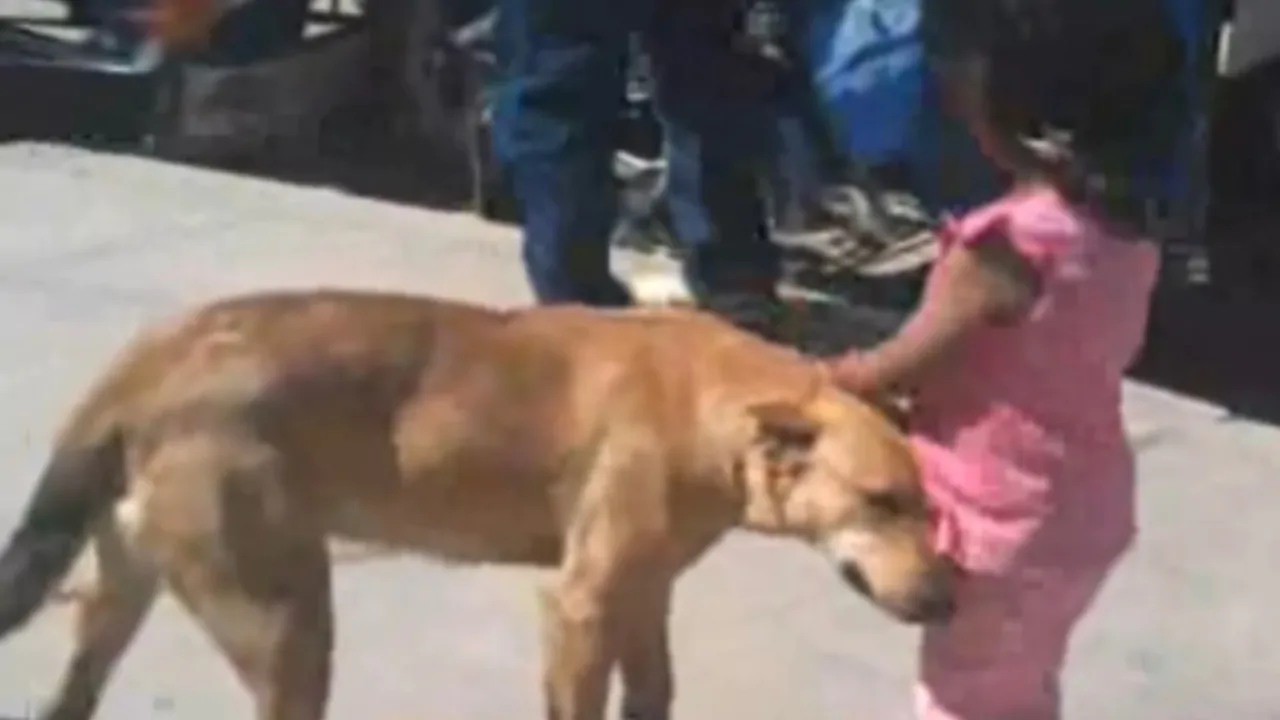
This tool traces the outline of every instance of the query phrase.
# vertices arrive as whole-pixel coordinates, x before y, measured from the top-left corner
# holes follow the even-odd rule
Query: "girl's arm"
[[[1041,277],[1035,266],[1016,250],[999,227],[987,235],[947,252],[940,258],[923,302],[894,337],[866,352],[853,351],[832,361],[830,368],[839,384],[852,392],[868,396],[910,392],[928,371],[943,362],[968,332],[984,325],[1016,322],[1029,311],[1039,294]]]

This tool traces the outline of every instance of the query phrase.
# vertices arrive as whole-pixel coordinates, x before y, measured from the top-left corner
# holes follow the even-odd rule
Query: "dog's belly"
[[[427,488],[411,485],[390,498],[345,498],[333,503],[325,514],[328,532],[336,538],[378,545],[397,550],[424,554],[447,562],[517,564],[552,566],[559,563],[563,538],[555,528],[547,501],[527,493],[484,492],[485,487],[475,487],[471,493],[448,485]],[[474,485],[492,487],[491,482]]]
[[[401,410],[395,427],[389,429],[373,421],[353,422],[335,411],[327,423],[334,431],[301,438],[289,447],[298,458],[299,485],[319,501],[330,535],[432,555],[456,562],[557,564],[561,541],[559,514],[554,507],[559,488],[573,476],[571,444],[549,436],[543,417],[552,411],[533,412],[551,402],[516,394],[515,411],[505,403],[443,392],[437,402],[433,396]]]

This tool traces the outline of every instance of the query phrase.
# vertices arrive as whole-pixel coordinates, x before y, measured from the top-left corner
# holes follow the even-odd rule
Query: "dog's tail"
[[[92,525],[123,492],[125,487],[123,445],[120,432],[113,427],[87,442],[64,441],[59,446],[39,480],[37,488],[20,522],[0,556],[0,639],[27,623],[48,598],[55,586],[70,570],[87,541]]]

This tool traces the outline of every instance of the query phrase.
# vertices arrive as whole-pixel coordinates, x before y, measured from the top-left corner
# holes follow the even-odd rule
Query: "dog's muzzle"
[[[904,622],[912,624],[943,624],[955,614],[956,608],[954,589],[956,572],[948,562],[939,562],[929,572],[927,578],[916,586],[912,593],[903,598],[888,602],[876,596],[861,569],[854,563],[840,563],[840,573],[844,581],[856,591],[882,607]]]

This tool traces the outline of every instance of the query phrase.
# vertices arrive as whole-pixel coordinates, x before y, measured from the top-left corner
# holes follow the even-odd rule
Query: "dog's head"
[[[826,550],[844,579],[855,589],[899,619],[909,622],[944,621],[953,611],[954,566],[931,545],[929,512],[918,466],[904,436],[876,410],[832,388],[805,402],[767,402],[748,408],[754,432],[739,466],[746,491],[745,524],[756,529],[801,537]]]

